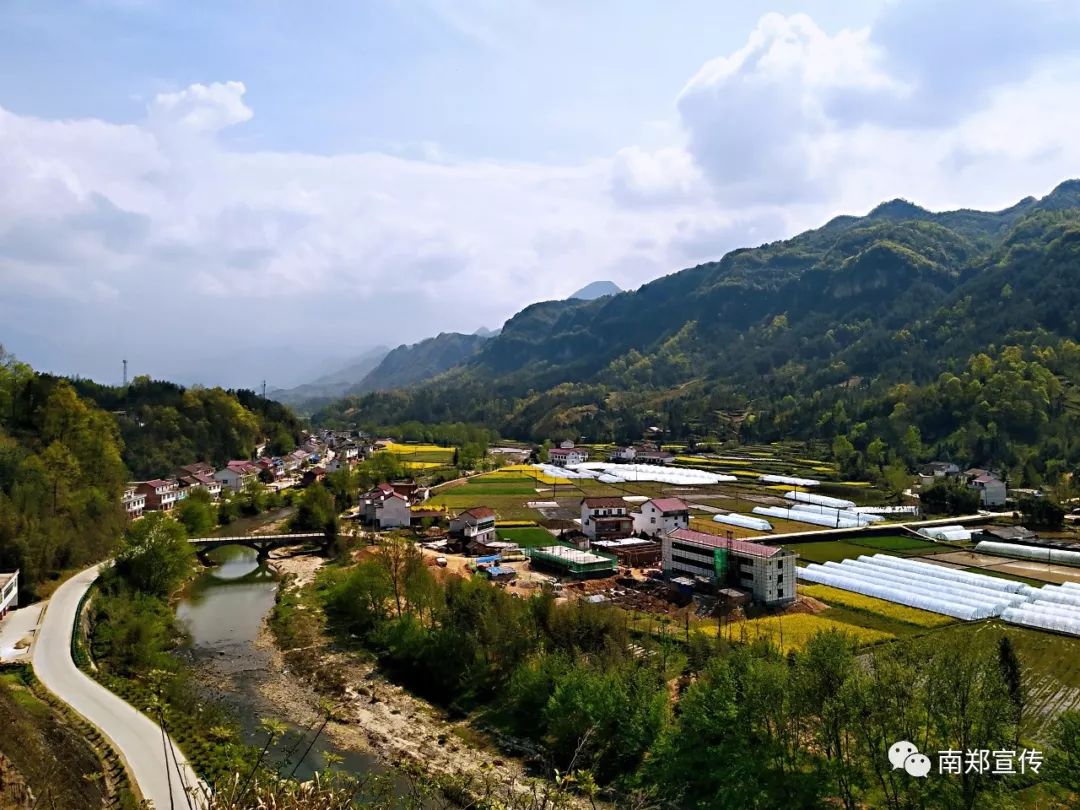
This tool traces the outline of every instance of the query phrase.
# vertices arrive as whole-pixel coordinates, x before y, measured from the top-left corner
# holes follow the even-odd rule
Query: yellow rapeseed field
[[[453,452],[453,448],[440,446],[433,444],[401,444],[392,442],[386,444],[384,448],[387,451],[395,455],[406,455],[425,453],[442,453],[452,457]]]
[[[929,628],[942,626],[953,621],[950,617],[894,603],[868,596],[820,584],[800,585],[799,592],[829,604],[873,613],[920,627]]]
[[[868,644],[893,638],[895,634],[848,624],[812,614],[789,614],[782,616],[771,616],[725,624],[722,629],[723,637],[735,642],[751,642],[763,638],[767,639],[784,652],[801,649],[814,636],[827,630],[837,630],[849,634],[860,644]],[[711,635],[717,635],[717,624],[711,623],[700,627]]]
[[[501,478],[516,478],[527,477],[532,478],[540,483],[548,485],[556,484],[561,485],[573,484],[575,482],[570,479],[552,476],[544,473],[539,469],[530,465],[508,465],[494,472],[485,474],[477,478],[497,480]]]

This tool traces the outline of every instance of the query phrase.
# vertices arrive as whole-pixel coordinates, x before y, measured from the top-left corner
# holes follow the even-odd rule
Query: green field
[[[819,541],[790,544],[784,547],[799,554],[800,559],[806,562],[817,563],[823,563],[829,561],[840,561],[866,554],[874,553],[872,549],[842,541]]]
[[[931,541],[921,539],[908,535],[881,535],[877,536],[869,536],[850,541],[852,544],[883,552],[898,553],[906,556],[915,553],[926,553],[942,550],[940,546]]]
[[[497,534],[500,540],[515,543],[523,548],[546,546],[556,544],[557,540],[550,532],[538,527],[526,527],[522,528],[497,529]]]

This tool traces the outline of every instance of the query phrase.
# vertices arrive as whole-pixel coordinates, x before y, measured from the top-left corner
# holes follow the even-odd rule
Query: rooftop
[[[677,498],[657,498],[650,502],[660,511],[665,513],[674,512],[688,511],[689,507],[687,503],[681,499]]]
[[[626,508],[628,503],[619,497],[590,497],[581,500],[587,507],[592,509],[599,508]]]
[[[586,564],[610,562],[611,558],[569,547],[557,545],[535,548],[531,551],[558,558],[569,563],[580,564]]]
[[[738,540],[730,540],[724,537],[693,530],[680,528],[669,533],[668,537],[714,548],[725,548],[736,553],[760,557],[772,557],[784,552],[782,548]]]

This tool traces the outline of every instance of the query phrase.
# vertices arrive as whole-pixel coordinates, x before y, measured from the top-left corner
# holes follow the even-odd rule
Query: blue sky
[[[493,327],[531,301],[563,296],[590,281],[607,277],[628,288],[740,247],[790,235],[841,213],[862,213],[881,200],[901,196],[931,207],[1002,207],[1080,173],[1079,113],[1061,102],[1080,91],[1080,16],[1066,0],[871,0],[867,2],[671,3],[492,0],[369,2],[156,2],[152,0],[89,0],[64,6],[9,0],[0,15],[0,343],[41,368],[114,380],[124,354],[136,373],[231,385],[294,384],[375,343],[395,345],[437,332]]]

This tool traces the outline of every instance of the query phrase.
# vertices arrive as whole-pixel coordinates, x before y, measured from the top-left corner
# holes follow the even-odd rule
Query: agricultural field
[[[1022,729],[1024,734],[1037,742],[1047,743],[1054,718],[1064,710],[1080,709],[1080,639],[992,621],[973,623],[961,623],[941,630],[938,637],[945,643],[965,645],[986,641],[995,644],[1002,634],[1010,638],[1018,655],[1024,675],[1024,686],[1027,694]]]
[[[844,540],[814,541],[786,544],[784,547],[799,554],[801,561],[811,563],[838,562],[863,555],[871,555],[877,553],[886,553],[903,557],[931,555],[941,551],[941,547],[930,541],[925,541],[906,535],[881,535],[879,536],[849,537]]]
[[[820,615],[795,613],[779,616],[770,616],[727,623],[720,629],[715,622],[698,624],[699,629],[710,635],[720,634],[729,641],[749,643],[762,638],[770,641],[785,653],[800,649],[815,635],[830,630],[837,630],[850,634],[860,646],[889,640],[895,637],[894,633],[839,621]]]
[[[449,465],[453,458],[455,448],[429,444],[403,444],[392,442],[384,446],[384,451],[390,453],[396,457],[404,464],[415,465],[427,465],[432,467]]]
[[[894,603],[884,600],[820,584],[800,584],[798,594],[812,597],[823,602],[831,607],[835,606],[873,615],[923,628],[941,627],[956,621],[950,617]]]

